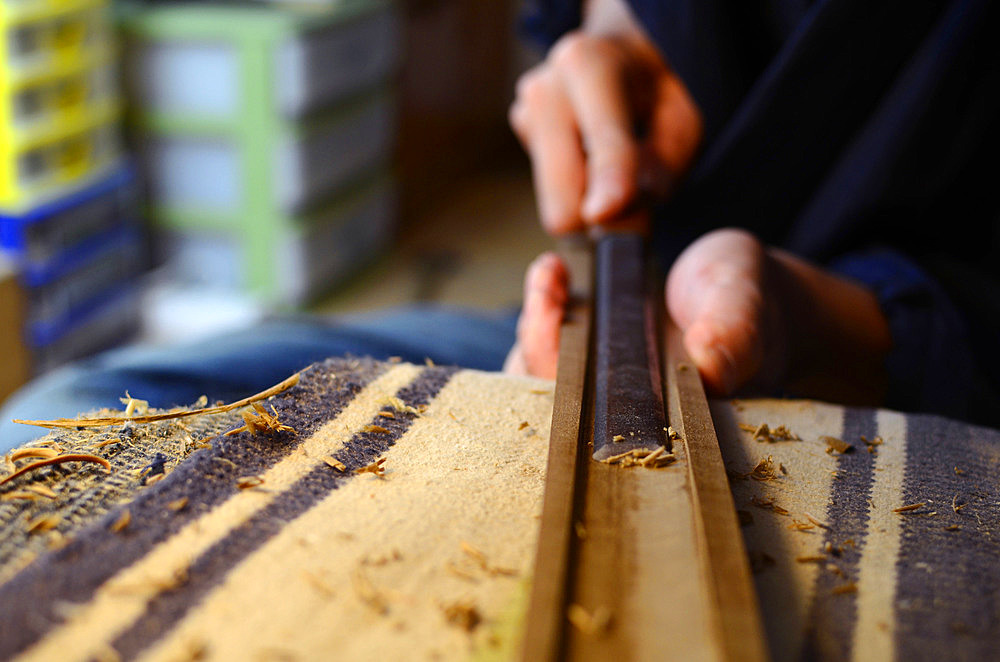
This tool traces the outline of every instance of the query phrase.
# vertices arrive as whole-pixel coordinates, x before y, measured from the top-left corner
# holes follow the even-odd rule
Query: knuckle
[[[543,69],[537,67],[522,74],[519,78],[516,85],[516,99],[520,102],[526,105],[533,105],[539,103],[548,95],[550,84],[549,78],[545,73]]]
[[[549,59],[555,66],[569,70],[577,70],[583,67],[593,51],[595,45],[593,36],[577,31],[567,34],[558,40],[551,50]]]

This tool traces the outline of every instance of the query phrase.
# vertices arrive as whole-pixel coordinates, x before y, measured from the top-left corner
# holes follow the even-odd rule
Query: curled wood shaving
[[[902,506],[898,508],[893,509],[893,513],[905,513],[912,512],[926,505],[926,502],[920,502]]]
[[[111,470],[111,465],[107,460],[98,456],[87,454],[66,454],[37,461],[29,464],[0,480],[0,485],[5,484],[29,472],[42,467],[59,464],[67,462],[86,462],[99,464],[109,471]]]
[[[486,556],[483,552],[466,541],[460,541],[460,549],[468,556],[485,572],[493,576],[515,576],[519,573],[514,569],[491,565],[488,561]]]
[[[860,436],[861,441],[865,444],[868,452],[872,454],[878,453],[876,448],[884,443],[883,439],[879,436],[874,437],[872,440],[869,440],[863,435]]]
[[[253,410],[244,411],[242,415],[245,425],[226,432],[224,436],[230,436],[247,430],[252,434],[266,433],[297,432],[290,426],[280,423],[277,413],[272,404],[272,412],[268,412],[263,406],[256,402],[252,404]]]
[[[610,610],[603,606],[599,606],[591,612],[580,605],[574,603],[569,606],[567,610],[567,618],[573,626],[583,634],[589,636],[599,636],[605,633],[610,629],[612,616]]]
[[[755,496],[751,496],[751,504],[759,508],[771,511],[779,515],[784,515],[786,516],[790,514],[787,510],[777,505],[773,499],[766,499],[758,497],[754,495]]]
[[[385,472],[384,465],[386,458],[382,457],[365,466],[355,470],[355,473],[371,473],[379,477],[384,476]]]
[[[833,588],[831,593],[835,595],[848,594],[858,593],[858,584],[854,582],[850,582]]]
[[[110,531],[115,532],[119,532],[125,529],[131,523],[131,516],[130,511],[126,509],[122,513],[117,520],[114,521],[110,527]]]
[[[800,437],[792,432],[784,425],[779,425],[773,429],[769,428],[768,423],[761,423],[756,426],[741,423],[739,425],[740,429],[752,433],[751,438],[759,442],[773,443],[777,441],[801,441]]]
[[[830,526],[826,523],[810,514],[809,512],[804,511],[803,514],[812,524],[821,528],[829,530]]]
[[[43,514],[30,521],[27,526],[28,533],[37,533],[52,530],[62,521],[62,516],[55,514]]]
[[[409,413],[416,416],[420,416],[423,412],[422,410],[407,404],[400,398],[396,396],[384,396],[380,401],[380,405],[387,405],[397,412],[404,413]]]
[[[829,454],[833,454],[835,452],[839,454],[845,454],[853,451],[854,446],[836,437],[830,436],[821,436],[819,439],[827,444],[826,452]]]
[[[792,530],[801,531],[807,531],[816,528],[816,525],[809,522],[804,522],[797,520],[793,519],[792,524],[788,525],[788,529]]]
[[[259,476],[248,476],[246,477],[242,477],[237,480],[237,487],[240,489],[248,489],[264,484],[264,479]]]
[[[476,606],[470,603],[459,602],[442,607],[445,618],[447,622],[468,632],[472,632],[482,621],[482,618]]]
[[[26,489],[39,495],[52,499],[58,498],[58,494],[50,488],[41,484],[34,484],[26,486]]]
[[[765,458],[760,460],[747,475],[755,480],[762,481],[774,480],[779,478],[779,474],[771,455],[769,455]]]
[[[121,424],[127,421],[138,424],[203,415],[222,413],[238,409],[281,393],[298,384],[300,377],[300,373],[295,373],[278,384],[262,392],[227,405],[151,415],[128,418],[118,416],[110,417],[43,420],[32,420],[14,419],[14,423],[37,426],[47,428],[75,428],[98,427]]]
[[[44,458],[51,458],[59,455],[59,451],[55,449],[47,447],[28,447],[12,451],[9,456],[11,461],[15,462],[21,459],[33,457]]]
[[[967,503],[957,504],[957,495],[954,495],[952,502],[952,507],[954,512],[957,513],[963,508],[964,508],[969,504]]]

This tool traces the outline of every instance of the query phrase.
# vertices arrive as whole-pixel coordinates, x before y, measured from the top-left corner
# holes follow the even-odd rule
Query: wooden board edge
[[[692,497],[695,502],[695,527],[703,549],[700,555],[711,590],[715,608],[717,635],[725,659],[731,662],[763,662],[770,659],[758,600],[744,543],[708,403],[697,369],[684,350],[680,330],[668,321],[664,341],[666,402],[670,424],[680,433],[688,459]]]

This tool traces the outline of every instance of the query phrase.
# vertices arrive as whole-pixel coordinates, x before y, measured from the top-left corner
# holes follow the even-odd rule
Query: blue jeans
[[[151,406],[164,407],[190,404],[203,394],[211,400],[233,401],[263,390],[309,364],[333,356],[370,356],[381,359],[396,356],[418,364],[429,358],[436,363],[485,370],[499,370],[515,336],[516,311],[495,313],[439,307],[415,306],[378,313],[332,319],[312,317],[275,318],[249,329],[186,345],[148,348],[139,346],[113,350],[58,369],[35,380],[13,395],[0,411],[0,453],[44,434],[44,429],[10,423],[12,418],[47,419],[72,416],[101,407],[121,408],[120,399],[127,389],[134,397],[148,400]]]

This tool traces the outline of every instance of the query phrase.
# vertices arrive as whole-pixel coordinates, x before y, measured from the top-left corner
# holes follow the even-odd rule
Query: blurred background
[[[536,222],[528,165],[506,125],[515,77],[538,56],[517,31],[518,0],[343,0],[211,2],[128,2],[120,0],[4,0],[0,5],[0,324],[5,358],[0,363],[0,400],[31,377],[74,359],[126,342],[170,343],[250,325],[272,312],[353,313],[420,301],[501,309],[519,303],[523,268],[549,244]]]

